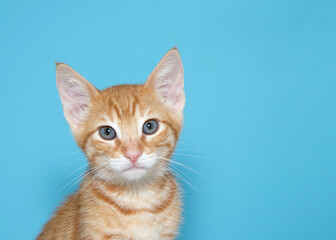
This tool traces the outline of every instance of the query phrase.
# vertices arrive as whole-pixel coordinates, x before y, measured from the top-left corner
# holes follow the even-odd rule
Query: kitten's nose
[[[138,148],[130,148],[125,152],[124,156],[130,160],[133,164],[134,165],[137,161],[138,159],[142,154]]]

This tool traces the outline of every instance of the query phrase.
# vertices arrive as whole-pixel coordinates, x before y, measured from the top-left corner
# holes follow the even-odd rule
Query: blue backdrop
[[[185,68],[185,87],[187,98],[185,113],[185,125],[177,152],[188,156],[175,155],[174,159],[200,172],[196,174],[180,167],[197,190],[184,183],[185,194],[184,221],[179,239],[271,240],[296,239],[336,239],[336,64],[336,1],[291,0],[285,1],[174,1],[2,1],[0,9],[0,91],[1,175],[0,222],[2,239],[33,239],[65,196],[76,190],[78,177],[85,171],[85,159],[75,144],[63,114],[55,82],[55,61],[66,62],[100,89],[120,83],[142,83],[167,50],[175,46],[179,47]],[[66,177],[79,168],[78,172]]]

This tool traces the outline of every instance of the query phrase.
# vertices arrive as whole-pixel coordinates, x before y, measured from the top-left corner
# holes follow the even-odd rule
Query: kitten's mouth
[[[144,170],[147,168],[136,166],[132,165],[134,166],[128,168],[123,171],[124,172],[132,170],[138,170],[143,169]]]
[[[130,180],[134,180],[138,179],[142,177],[146,174],[147,170],[146,168],[142,167],[133,166],[129,168],[128,168],[123,171],[123,175],[128,179]]]

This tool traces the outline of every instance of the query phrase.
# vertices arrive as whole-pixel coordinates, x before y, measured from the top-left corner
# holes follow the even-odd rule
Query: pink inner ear
[[[69,79],[64,79],[63,81],[59,81],[59,89],[60,95],[63,105],[65,115],[70,124],[76,126],[83,120],[85,112],[89,108],[90,97],[85,85],[81,84],[78,80],[71,78]]]
[[[185,103],[185,99],[183,85],[184,85],[183,72],[183,66],[174,62],[169,64],[164,65],[157,75],[155,81],[155,86],[160,96],[165,103],[169,107],[173,110],[178,112],[182,111]]]

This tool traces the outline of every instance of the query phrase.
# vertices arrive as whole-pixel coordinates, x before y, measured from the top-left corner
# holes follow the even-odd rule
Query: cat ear
[[[183,87],[184,85],[184,73],[183,66],[178,49],[174,48],[169,51],[165,55],[153,71],[147,80],[144,86],[155,89],[161,100],[172,110],[178,113],[182,113],[185,103],[185,96]]]
[[[56,63],[56,79],[57,87],[59,92],[63,107],[65,117],[68,122],[70,126],[73,130],[77,128],[79,124],[83,121],[86,115],[92,97],[98,94],[98,90],[93,87],[90,83],[74,70],[66,64],[62,63]]]

